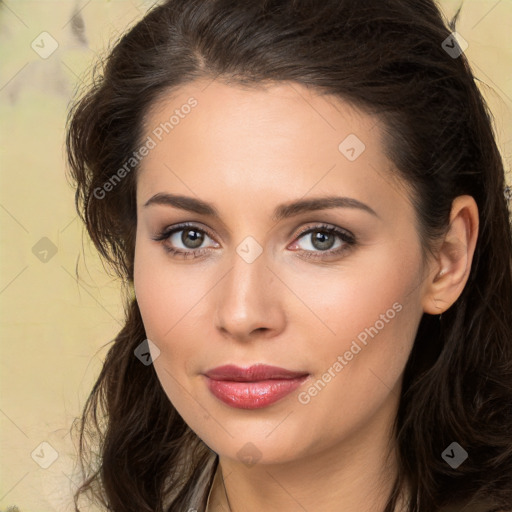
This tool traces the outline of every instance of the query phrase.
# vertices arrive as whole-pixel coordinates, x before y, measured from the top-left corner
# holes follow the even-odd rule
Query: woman
[[[71,172],[77,188],[77,206],[95,246],[133,291],[127,302],[125,325],[114,341],[83,413],[79,452],[86,478],[75,499],[88,490],[102,505],[113,511],[387,511],[512,510],[512,310],[511,233],[502,162],[493,135],[490,117],[459,44],[431,0],[330,0],[320,3],[310,0],[170,0],[153,9],[118,42],[106,62],[102,76],[71,112],[67,142]],[[99,442],[98,458],[93,460],[91,442]]]

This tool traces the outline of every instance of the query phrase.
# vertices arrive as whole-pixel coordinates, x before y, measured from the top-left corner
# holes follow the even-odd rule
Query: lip
[[[243,409],[259,409],[270,405],[280,400],[300,386],[309,376],[308,372],[292,371],[279,367],[260,364],[246,368],[230,365],[221,366],[211,369],[204,374],[208,388],[213,395],[224,403],[233,407]]]

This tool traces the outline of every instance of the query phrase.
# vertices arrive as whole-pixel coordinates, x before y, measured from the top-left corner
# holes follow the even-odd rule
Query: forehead
[[[160,98],[147,113],[144,123],[144,139],[151,138],[154,146],[140,164],[137,193],[141,201],[149,195],[171,189],[212,198],[215,188],[232,191],[241,203],[274,197],[280,201],[308,194],[335,192],[386,207],[386,188],[397,188],[391,177],[392,165],[385,155],[381,140],[381,127],[378,119],[359,110],[347,102],[332,96],[322,95],[296,83],[282,83],[265,86],[247,87],[214,81],[197,81],[185,85]]]
[[[167,94],[163,93],[152,106],[145,118],[145,131],[154,134],[157,139],[166,138],[170,135],[176,143],[184,141],[180,134],[189,138],[192,128],[205,150],[208,142],[214,142],[217,152],[229,144],[229,139],[243,140],[244,144],[240,149],[240,153],[255,152],[262,157],[268,153],[255,148],[262,143],[267,147],[274,142],[284,149],[286,141],[297,152],[304,146],[304,153],[310,154],[309,147],[314,141],[319,151],[328,147],[337,150],[339,142],[354,129],[371,144],[367,132],[372,131],[379,120],[358,110],[349,103],[331,95],[321,95],[316,91],[296,83],[286,82],[267,85],[258,84],[247,86],[226,83],[214,80],[210,82],[200,81],[189,83]],[[318,146],[319,138],[325,141],[322,146]],[[235,148],[231,147],[229,156],[233,156]],[[314,140],[310,139],[313,133],[317,134]]]

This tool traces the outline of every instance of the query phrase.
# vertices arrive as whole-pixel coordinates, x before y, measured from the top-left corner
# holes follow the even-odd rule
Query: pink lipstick
[[[247,368],[243,368],[232,365],[228,365],[217,367],[205,373],[207,384],[210,391],[215,397],[230,406],[243,409],[258,409],[273,404],[293,391],[305,381],[309,374],[305,372],[296,372],[273,366],[258,364]]]

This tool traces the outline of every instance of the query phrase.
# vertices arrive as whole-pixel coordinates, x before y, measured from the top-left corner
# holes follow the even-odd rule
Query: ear
[[[470,274],[471,265],[477,241],[479,224],[478,208],[473,197],[468,195],[456,197],[452,204],[449,228],[441,243],[438,252],[429,272],[422,300],[423,311],[432,315],[438,315],[449,309],[458,298],[462,292]]]

